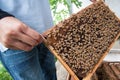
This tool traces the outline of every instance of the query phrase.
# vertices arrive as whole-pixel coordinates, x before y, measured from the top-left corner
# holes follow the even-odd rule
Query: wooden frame
[[[66,69],[75,80],[79,80],[79,79],[76,75],[66,63],[66,62],[63,61],[63,60],[54,49],[51,45],[48,44],[49,40],[48,42],[43,36],[43,41],[46,46],[51,52],[51,54],[52,52],[55,56],[61,63]],[[83,80],[90,80],[91,77],[96,70],[103,60],[104,58],[112,47],[114,43],[118,38],[120,36],[120,32],[116,37],[113,42],[109,47],[107,50],[100,59],[97,64],[96,64],[91,72],[87,74],[88,75],[84,77]],[[49,30],[44,33],[47,34],[48,34],[50,30],[51,31],[53,28],[54,30],[54,27]]]

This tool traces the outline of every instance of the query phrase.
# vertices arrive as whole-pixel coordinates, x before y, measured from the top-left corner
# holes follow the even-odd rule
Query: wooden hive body
[[[92,77],[91,80],[120,80],[120,62],[106,62],[104,61],[98,68]]]

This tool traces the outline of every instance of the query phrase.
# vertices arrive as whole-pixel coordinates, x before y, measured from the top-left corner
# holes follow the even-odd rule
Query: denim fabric
[[[37,46],[32,50],[28,52],[27,52],[20,50],[14,50],[8,49],[8,50],[4,52],[0,52],[0,54],[1,60],[3,64],[8,71],[10,73],[14,80],[57,80],[56,75],[56,70],[55,66],[54,57],[49,51],[43,44],[41,44]]]

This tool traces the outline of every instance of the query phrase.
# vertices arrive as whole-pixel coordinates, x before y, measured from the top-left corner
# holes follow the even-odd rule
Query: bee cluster
[[[116,37],[120,32],[120,22],[118,18],[115,15],[103,2],[99,1],[99,2],[94,3],[83,10],[73,15],[69,18],[61,22],[52,29],[47,36],[47,41],[49,42],[49,46],[50,44],[58,54],[66,63],[79,78],[84,77],[90,72],[91,72],[100,59],[108,49],[110,46],[114,41]]]

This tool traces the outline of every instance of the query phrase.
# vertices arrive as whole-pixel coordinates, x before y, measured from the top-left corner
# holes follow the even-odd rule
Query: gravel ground
[[[68,73],[65,68],[61,65],[61,64],[57,59],[56,65],[57,71],[57,80],[66,80]]]

